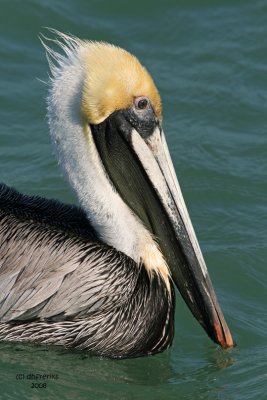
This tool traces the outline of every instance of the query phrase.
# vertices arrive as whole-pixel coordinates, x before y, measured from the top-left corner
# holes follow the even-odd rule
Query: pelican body
[[[231,347],[234,343],[217,301],[199,245],[187,211],[171,160],[162,127],[162,113],[160,96],[150,75],[134,56],[124,50],[106,43],[85,41],[54,31],[59,38],[53,41],[63,52],[55,52],[45,43],[51,74],[48,102],[48,116],[51,136],[59,162],[79,202],[79,207],[35,196],[25,196],[3,184],[0,187],[0,340],[58,345],[87,350],[95,354],[116,358],[148,355],[163,351],[171,345],[174,333],[175,285],[180,292],[191,311],[212,339],[223,347]]]

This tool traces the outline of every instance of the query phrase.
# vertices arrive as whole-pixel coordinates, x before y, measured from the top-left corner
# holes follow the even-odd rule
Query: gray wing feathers
[[[8,218],[5,220],[6,229],[2,229],[0,236],[0,256],[1,260],[0,277],[1,294],[0,295],[0,320],[4,322],[10,320],[27,318],[27,311],[45,301],[55,294],[60,287],[65,276],[77,268],[78,264],[75,258],[69,261],[65,250],[61,247],[60,251],[55,251],[54,246],[57,239],[57,235],[48,239],[47,233],[44,228],[37,230],[31,223],[27,226],[19,221],[15,221]]]
[[[22,221],[12,215],[3,215],[0,219],[0,322],[7,322],[17,320],[24,321],[36,319],[45,320],[61,320],[85,317],[101,310],[120,305],[127,300],[137,278],[136,265],[133,261],[117,251],[102,244],[82,238],[76,237],[71,233],[40,224],[30,220]]]
[[[107,311],[111,307],[117,306],[127,300],[129,294],[130,286],[127,282],[127,276],[124,268],[124,273],[123,285],[119,285],[117,280],[118,274],[115,269],[119,270],[120,266],[113,261],[110,256],[114,250],[96,249],[85,259],[84,259],[77,269],[71,274],[67,276],[59,289],[46,305],[43,309],[40,315],[43,318],[48,318],[54,315],[60,315],[63,309],[65,317],[83,317],[90,313],[103,310]],[[98,256],[101,251],[101,260]]]

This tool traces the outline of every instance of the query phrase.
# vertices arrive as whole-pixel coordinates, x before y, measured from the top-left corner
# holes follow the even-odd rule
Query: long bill
[[[147,144],[151,151],[154,157],[148,158],[144,151],[139,135],[133,134],[132,141],[133,147],[141,162],[152,184],[156,191],[171,224],[174,232],[175,239],[179,243],[177,247],[178,252],[173,245],[172,252],[168,247],[168,243],[160,245],[165,248],[167,247],[165,255],[169,266],[171,270],[172,277],[176,285],[193,314],[204,328],[212,340],[224,347],[233,347],[233,340],[231,334],[221,310],[208,273],[207,268],[194,231],[182,194],[174,169],[170,156],[163,131],[156,129],[152,136],[147,139]]]
[[[163,131],[158,125],[151,136],[144,138],[133,128],[125,130],[125,123],[115,116],[108,123],[103,125],[94,136],[100,156],[111,179],[121,196],[124,200],[156,238],[169,267],[173,281],[193,314],[213,341],[225,348],[233,346],[233,340],[229,329],[222,313],[207,270],[181,191],[168,150]],[[117,155],[114,149],[119,152]]]

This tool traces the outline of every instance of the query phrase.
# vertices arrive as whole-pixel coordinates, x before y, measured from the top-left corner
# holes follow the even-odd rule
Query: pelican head
[[[162,115],[161,100],[157,89],[149,73],[132,54],[122,49],[106,43],[84,41],[54,31],[58,37],[54,42],[63,50],[64,54],[55,52],[45,43],[52,75],[50,92],[48,99],[48,112],[51,134],[61,164],[80,202],[97,233],[100,240],[127,254],[151,274],[155,273],[161,275],[169,290],[174,282],[191,311],[213,341],[224,347],[231,347],[234,343],[217,300],[181,191],[169,153],[162,126]]]

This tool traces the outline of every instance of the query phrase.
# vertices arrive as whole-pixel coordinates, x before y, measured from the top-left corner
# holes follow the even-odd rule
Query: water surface
[[[267,185],[266,181],[267,161],[266,131],[267,121],[267,2],[262,0],[250,1],[211,0],[195,1],[135,1],[129,4],[123,1],[91,0],[1,1],[0,24],[0,180],[26,193],[34,193],[68,202],[75,201],[52,155],[46,118],[45,100],[47,88],[41,81],[47,81],[48,66],[38,36],[47,25],[88,39],[109,41],[133,52],[151,72],[162,96],[164,111],[164,128],[176,170],[216,291],[237,345],[232,351],[223,351],[209,340],[178,296],[176,314],[176,336],[171,350],[157,356],[131,360],[116,361],[90,357],[83,353],[51,348],[5,344],[0,344],[0,398],[7,399],[160,399],[263,400],[267,398],[267,282],[266,265]],[[59,379],[49,380],[46,389],[31,389],[29,379],[16,379],[17,374],[57,374]]]

